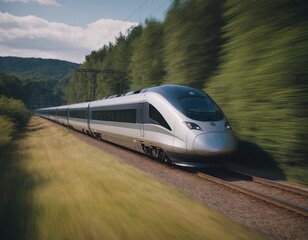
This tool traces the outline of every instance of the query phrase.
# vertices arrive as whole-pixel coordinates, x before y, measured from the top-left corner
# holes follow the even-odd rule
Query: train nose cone
[[[236,147],[235,139],[232,133],[218,132],[212,132],[214,133],[209,133],[201,134],[195,137],[193,144],[194,150],[196,154],[201,155],[205,154],[209,155],[214,154],[212,155],[219,154],[226,154],[234,152]]]

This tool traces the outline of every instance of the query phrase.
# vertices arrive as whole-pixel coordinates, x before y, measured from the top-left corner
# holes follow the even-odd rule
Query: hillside
[[[0,71],[8,74],[13,75],[23,80],[27,79],[31,80],[46,81],[51,80],[55,80],[60,81],[58,80],[68,79],[73,71],[80,65],[75,63],[59,60],[53,59],[31,58],[9,57],[0,57]]]
[[[26,104],[28,108],[32,109],[49,106],[60,105],[64,103],[63,97],[64,95],[63,91],[74,70],[78,68],[79,64],[69,62],[60,60],[35,58],[5,57],[0,57],[0,95],[3,95],[7,97],[11,97],[23,100]]]

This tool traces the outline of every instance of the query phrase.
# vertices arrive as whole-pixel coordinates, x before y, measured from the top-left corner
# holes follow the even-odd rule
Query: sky
[[[0,56],[34,57],[58,59],[79,63],[84,62],[85,56],[90,54],[94,50],[98,50],[110,42],[114,42],[115,38],[121,32],[125,34],[133,26],[144,23],[146,18],[153,18],[163,21],[166,13],[173,0],[0,0]]]

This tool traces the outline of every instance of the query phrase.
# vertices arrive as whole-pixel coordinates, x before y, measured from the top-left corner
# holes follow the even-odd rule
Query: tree
[[[140,89],[157,85],[161,84],[165,73],[163,67],[162,55],[163,53],[163,24],[154,20],[146,21],[146,26],[143,31],[139,39],[138,37],[133,44],[133,51],[129,67],[129,78],[131,82],[130,88],[133,90]]]
[[[214,72],[217,68],[219,63],[219,48],[221,44],[221,28],[223,24],[223,0],[214,1],[206,0],[192,0],[188,1],[175,1],[172,7],[167,14],[166,20],[164,24],[164,62],[166,74],[165,83],[172,83],[189,85],[198,88],[202,88],[205,82]]]
[[[20,100],[5,98],[7,97],[2,96],[1,98],[0,96],[0,116],[3,116],[12,121],[16,126],[20,127],[24,127],[28,121],[30,117],[30,113],[23,102]]]
[[[83,102],[90,101],[91,99],[91,91],[92,85],[91,87],[91,82],[89,79],[85,79],[85,77],[81,74],[77,72],[75,72],[72,76],[65,89],[65,98],[68,104]],[[80,67],[83,68],[83,65]]]
[[[308,70],[307,66],[308,58],[308,17],[306,13],[308,5],[305,0],[296,0],[269,1],[263,0],[245,1],[229,0],[226,4],[226,10],[225,17],[228,21],[224,28],[226,42],[223,47],[221,58],[223,62],[218,73],[207,85],[206,91],[210,93],[223,108],[226,112],[238,135],[243,140],[253,142],[269,153],[279,164],[296,165],[301,164],[307,167],[308,151],[306,147],[308,143],[308,135],[304,134],[308,128],[308,113],[307,109],[308,97]]]
[[[108,51],[105,58],[101,64],[101,69],[110,69],[114,72],[110,74],[105,74],[102,79],[98,82],[98,97],[122,93],[128,91],[130,86],[130,83],[128,79],[128,68],[130,61],[132,53],[132,44],[135,39],[139,38],[142,32],[142,26],[137,26],[130,29],[127,36],[120,34],[117,38],[115,44],[109,44]]]
[[[9,75],[8,75],[4,73],[0,73],[0,95],[3,95],[9,98],[14,98],[21,99],[22,97],[22,83],[19,78]]]

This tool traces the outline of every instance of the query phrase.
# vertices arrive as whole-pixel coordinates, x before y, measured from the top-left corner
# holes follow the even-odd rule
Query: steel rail
[[[280,207],[287,209],[300,214],[307,217],[308,215],[308,209],[304,207],[284,201],[274,197],[259,193],[255,191],[236,185],[225,181],[215,177],[205,174],[206,173],[197,172],[197,175],[210,181],[214,182],[232,189],[246,194],[251,196],[262,200],[273,204]]]
[[[234,172],[236,173],[250,178],[255,182],[263,184],[269,186],[278,188],[284,190],[294,193],[302,195],[308,197],[308,191],[306,190],[295,187],[292,186],[279,183],[269,180],[257,177],[244,173],[237,171],[231,170],[229,171]]]

